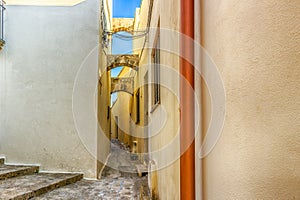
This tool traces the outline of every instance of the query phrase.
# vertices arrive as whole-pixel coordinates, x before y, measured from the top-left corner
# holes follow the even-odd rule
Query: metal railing
[[[1,0],[0,1],[0,50],[1,50],[5,43],[4,36],[4,14],[5,8],[4,4],[5,6],[5,1]]]

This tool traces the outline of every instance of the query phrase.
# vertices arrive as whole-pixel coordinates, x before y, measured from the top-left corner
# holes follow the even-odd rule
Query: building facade
[[[33,0],[19,1],[7,1],[4,24],[5,47],[0,51],[0,156],[5,155],[9,163],[40,164],[42,171],[83,172],[87,178],[99,179],[109,156],[111,139],[118,139],[127,146],[148,169],[148,183],[153,199],[300,199],[299,117],[300,107],[300,59],[299,2],[295,0],[288,1],[264,0],[241,1],[235,0],[142,0],[134,18],[113,18],[112,0],[60,1],[48,1],[42,5]],[[114,35],[132,40],[133,51],[115,55],[112,49]],[[118,67],[124,67],[117,77],[112,77],[112,70]],[[116,92],[118,98],[113,104],[111,94]],[[120,36],[119,32],[128,32],[131,36]]]
[[[200,52],[195,46],[194,55],[195,77],[194,93],[200,106],[200,114],[194,118],[200,129],[195,135],[195,195],[197,199],[298,199],[300,194],[297,190],[299,183],[299,157],[296,152],[299,152],[299,128],[297,120],[299,109],[299,69],[299,26],[299,7],[296,1],[281,3],[273,1],[204,1],[193,1],[195,10],[190,10],[194,15],[193,25],[194,31],[193,35],[195,44],[201,46]],[[171,157],[176,158],[180,151],[179,129],[181,104],[178,99],[180,84],[177,77],[172,76],[166,68],[174,69],[180,75],[181,58],[173,52],[179,52],[182,45],[174,32],[181,32],[184,14],[181,2],[176,0],[154,1],[143,0],[140,8],[137,12],[134,26],[137,34],[148,27],[152,29],[145,39],[133,39],[135,51],[140,55],[140,68],[135,78],[135,92],[139,92],[140,124],[132,127],[131,132],[143,136],[144,132],[150,141],[140,147],[141,153],[149,151],[150,182],[153,196],[162,199],[179,199],[185,188],[181,182],[186,173],[180,170],[180,159],[172,161]],[[212,73],[212,67],[216,67],[222,81],[224,89],[225,104],[220,108],[220,112],[224,111],[224,125],[220,136],[211,150],[206,146],[202,146],[215,121],[214,107],[222,97],[220,93],[214,94],[214,86],[217,90],[217,74]],[[155,85],[157,76],[160,80],[159,90]],[[152,123],[142,131],[138,125],[142,126]],[[157,61],[160,65],[158,76],[156,65]],[[175,144],[168,151],[168,146],[171,142]],[[174,86],[171,92],[167,84]],[[157,124],[161,129],[156,132]]]

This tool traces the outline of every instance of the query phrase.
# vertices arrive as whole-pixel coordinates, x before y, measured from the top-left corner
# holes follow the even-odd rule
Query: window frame
[[[152,96],[151,100],[152,112],[161,104],[161,94],[160,77],[161,79],[160,68],[161,59],[160,48],[160,25],[158,24],[157,30],[154,42],[153,49],[151,55],[151,60],[152,66],[151,71],[153,83],[151,89],[152,87]]]

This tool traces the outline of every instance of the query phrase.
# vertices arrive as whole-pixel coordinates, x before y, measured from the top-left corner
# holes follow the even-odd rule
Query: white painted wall
[[[7,44],[4,51],[0,52],[0,153],[7,155],[7,161],[13,163],[36,163],[41,164],[42,170],[84,172],[87,177],[96,178],[96,162],[83,145],[75,128],[72,111],[72,94],[75,77],[78,70],[85,57],[99,44],[99,0],[88,0],[80,4],[72,7],[61,7],[7,6],[5,25],[5,36]],[[91,78],[97,82],[98,66],[94,64],[95,76]],[[96,139],[97,126],[95,121],[95,127],[90,129],[95,133]]]
[[[29,5],[46,6],[73,6],[87,0],[6,0],[6,5]]]

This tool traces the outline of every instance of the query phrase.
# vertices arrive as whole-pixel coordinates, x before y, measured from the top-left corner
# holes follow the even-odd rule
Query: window
[[[138,89],[136,93],[136,123],[137,125],[140,121],[140,89]]]
[[[152,52],[152,60],[153,66],[152,71],[153,83],[153,91],[152,95],[153,95],[152,101],[152,105],[154,106],[160,103],[160,35],[159,28],[158,26],[158,31],[156,36],[154,48]]]

